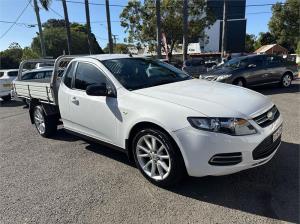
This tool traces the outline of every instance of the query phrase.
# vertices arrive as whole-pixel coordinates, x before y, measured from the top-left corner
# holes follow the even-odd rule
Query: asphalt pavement
[[[284,132],[282,138],[282,144],[276,156],[267,164],[253,169],[222,177],[187,178],[182,184],[170,189],[163,189],[150,184],[139,172],[136,168],[129,163],[125,154],[106,147],[85,141],[66,133],[61,128],[52,139],[41,138],[30,123],[28,113],[21,103],[15,102],[5,103],[0,101],[0,224],[13,223],[165,223],[278,223],[286,222],[299,223],[299,205],[300,97],[299,93],[300,81],[298,80],[288,89],[273,87],[260,88],[255,90],[269,96],[278,107],[284,119]]]

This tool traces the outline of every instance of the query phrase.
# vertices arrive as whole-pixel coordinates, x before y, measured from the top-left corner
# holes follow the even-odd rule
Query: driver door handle
[[[72,101],[72,103],[76,104],[74,105],[79,105],[79,99],[78,101],[76,97],[73,97],[71,101]]]

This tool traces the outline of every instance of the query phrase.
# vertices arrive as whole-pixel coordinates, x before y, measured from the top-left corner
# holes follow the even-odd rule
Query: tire
[[[3,101],[7,102],[11,100],[11,96],[9,95],[7,96],[5,96],[1,97]]]
[[[238,78],[239,79],[235,79],[233,82],[233,84],[238,86],[245,87],[246,87],[246,83],[244,79]]]
[[[55,134],[57,130],[57,122],[56,118],[49,116],[46,115],[42,107],[43,106],[38,105],[37,107],[36,105],[33,111],[33,120],[36,128],[39,134],[44,137],[49,137]]]
[[[132,142],[132,146],[133,154],[136,165],[145,178],[155,185],[162,187],[166,187],[174,185],[178,183],[182,180],[186,173],[185,165],[181,154],[178,148],[172,140],[170,136],[164,132],[158,129],[154,128],[146,128],[139,131],[134,137]]]
[[[292,80],[292,75],[288,73],[285,73],[282,77],[281,81],[280,85],[281,83],[281,87],[287,88],[290,87]]]

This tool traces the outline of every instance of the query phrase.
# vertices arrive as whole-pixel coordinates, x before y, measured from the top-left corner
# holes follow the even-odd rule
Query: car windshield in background
[[[119,59],[113,59],[101,61],[104,65],[127,90],[133,90],[150,87],[175,82],[191,79],[191,77],[182,71],[169,64],[161,62],[157,60],[148,59],[142,58],[123,58]]]
[[[232,59],[226,62],[222,65],[221,66],[233,68],[241,68],[246,67],[248,63],[248,59],[247,58],[243,59],[237,58],[233,58],[235,59]]]

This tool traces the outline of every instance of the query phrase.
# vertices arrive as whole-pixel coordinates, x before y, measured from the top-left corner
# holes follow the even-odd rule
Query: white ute
[[[165,186],[174,184],[181,180],[185,174],[197,177],[211,175],[226,175],[267,163],[275,154],[281,142],[282,124],[282,118],[278,110],[268,97],[245,88],[216,82],[194,79],[182,71],[168,64],[158,61],[145,58],[132,57],[127,55],[93,55],[80,57],[64,56],[57,58],[51,80],[40,82],[16,81],[14,88],[17,95],[30,100],[30,113],[31,121],[36,127],[40,135],[47,137],[55,133],[59,119],[65,129],[73,133],[96,140],[119,149],[125,150],[130,158],[134,160],[141,173],[150,181],[160,186]],[[58,78],[65,61],[68,65],[63,77]],[[22,62],[20,72],[25,62]]]

